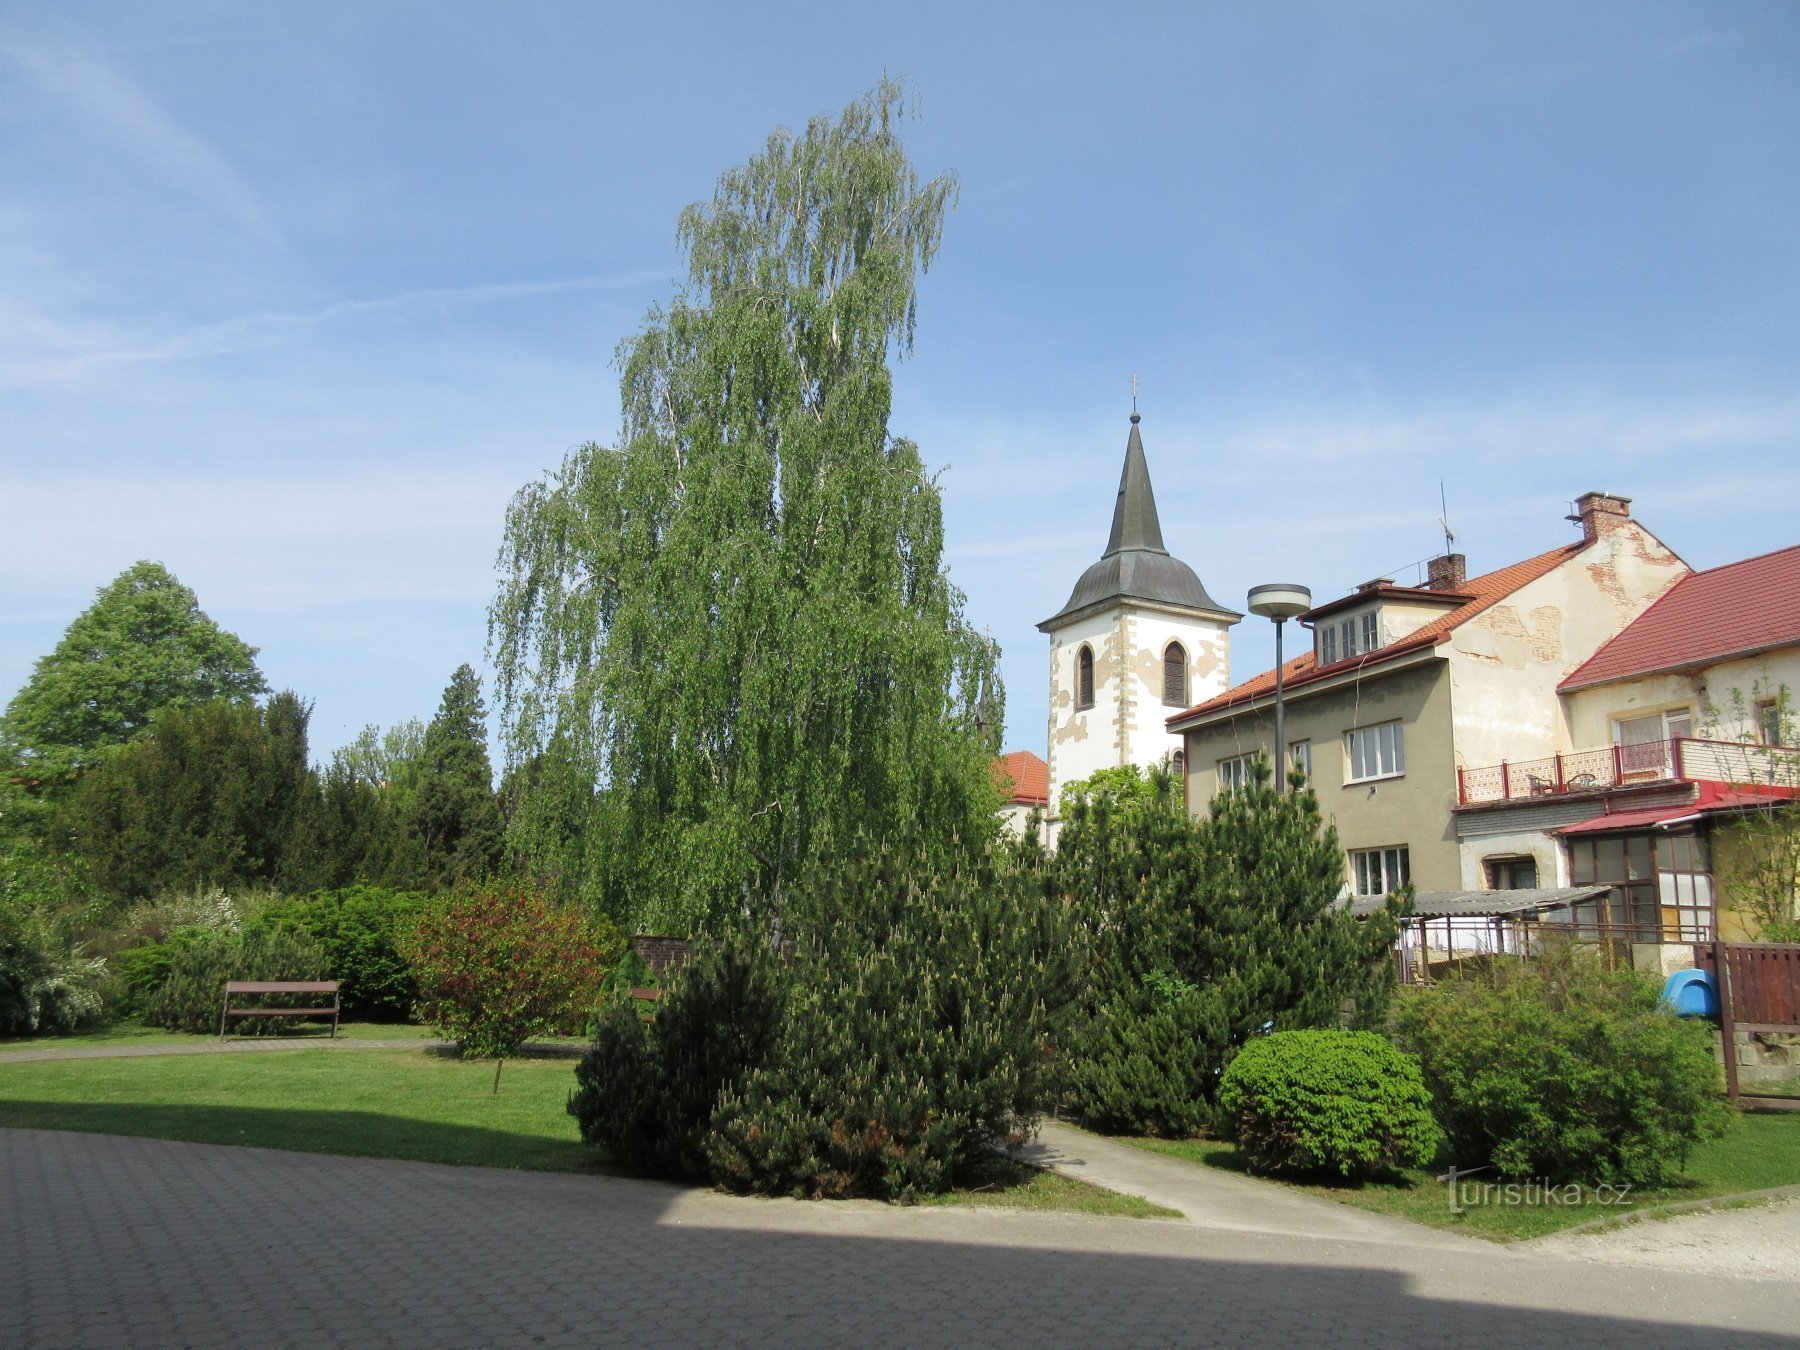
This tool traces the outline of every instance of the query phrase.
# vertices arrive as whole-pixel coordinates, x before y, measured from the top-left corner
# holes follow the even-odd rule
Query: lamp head
[[[1252,613],[1280,622],[1297,616],[1313,608],[1310,589],[1297,584],[1273,583],[1252,587],[1248,594],[1248,608]]]

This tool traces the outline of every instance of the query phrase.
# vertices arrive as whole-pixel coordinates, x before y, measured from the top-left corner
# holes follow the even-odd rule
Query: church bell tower
[[[1179,753],[1182,738],[1166,731],[1165,719],[1228,688],[1229,629],[1243,616],[1214,602],[1191,567],[1165,549],[1139,429],[1140,416],[1133,412],[1109,539],[1103,556],[1083,573],[1064,607],[1037,627],[1050,637],[1050,682],[1048,751],[1050,815],[1056,817],[1062,788],[1103,768],[1134,764],[1147,767]]]

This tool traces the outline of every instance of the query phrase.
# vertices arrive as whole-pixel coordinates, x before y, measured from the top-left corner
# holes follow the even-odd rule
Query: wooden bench
[[[226,984],[220,1027],[220,1039],[224,1037],[229,1019],[244,1017],[269,1017],[330,1018],[332,1024],[331,1037],[335,1038],[340,1012],[340,981],[233,981]],[[250,1006],[232,1006],[234,995],[301,994],[330,994],[334,1000],[330,1007],[273,1007],[259,1004]]]

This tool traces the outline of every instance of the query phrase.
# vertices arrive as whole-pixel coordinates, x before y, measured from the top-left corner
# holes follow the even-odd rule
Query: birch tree
[[[893,365],[913,349],[919,278],[932,262],[958,188],[949,174],[921,182],[897,134],[907,111],[902,88],[886,81],[838,115],[771,136],[761,154],[721,177],[711,200],[688,207],[678,223],[687,279],[620,349],[622,424],[615,446],[583,445],[552,474],[518,492],[509,510],[490,629],[499,716],[510,769],[550,765],[514,809],[514,846],[527,866],[561,870],[568,884],[630,924],[694,933],[742,912],[779,924],[792,883],[820,858],[913,828],[946,849],[990,831],[995,798],[988,770],[1001,710],[993,647],[972,630],[944,566],[941,497],[913,442],[889,433]],[[572,809],[586,822],[573,842],[567,823]]]

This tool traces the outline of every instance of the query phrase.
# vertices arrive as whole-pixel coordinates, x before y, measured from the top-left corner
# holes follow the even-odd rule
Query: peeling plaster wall
[[[1127,684],[1128,701],[1123,730],[1124,762],[1146,765],[1157,763],[1181,748],[1182,737],[1167,730],[1166,719],[1222,692],[1228,687],[1229,629],[1223,622],[1201,620],[1163,611],[1132,607],[1126,617],[1132,656]],[[1187,655],[1187,688],[1185,701],[1173,706],[1163,703],[1163,659],[1168,643],[1179,642]]]
[[[1050,635],[1050,686],[1047,761],[1049,769],[1049,792],[1053,812],[1064,784],[1086,778],[1100,769],[1119,766],[1120,708],[1123,634],[1121,611],[1113,609],[1083,618]],[[1094,704],[1089,710],[1076,710],[1077,654],[1085,643],[1094,651]]]
[[[1103,768],[1156,764],[1181,747],[1181,737],[1167,732],[1166,719],[1182,709],[1162,704],[1162,658],[1169,641],[1180,641],[1188,655],[1189,698],[1182,708],[1209,698],[1228,687],[1229,626],[1225,621],[1199,618],[1133,604],[1124,604],[1077,621],[1051,635],[1048,741],[1049,789],[1053,807],[1066,784],[1083,779]],[[1077,655],[1084,642],[1094,650],[1094,706],[1083,712],[1075,708]]]
[[[1311,741],[1313,783],[1325,819],[1336,827],[1345,851],[1406,845],[1414,884],[1425,891],[1462,887],[1461,853],[1452,828],[1455,782],[1451,744],[1451,687],[1447,662],[1440,659],[1398,670],[1371,674],[1361,681],[1322,692],[1306,691],[1286,702],[1286,739]],[[1251,711],[1187,734],[1190,810],[1203,813],[1218,788],[1218,760],[1267,749],[1273,732],[1272,698]],[[1404,724],[1406,772],[1398,777],[1348,784],[1348,731],[1393,720]]]
[[[1716,663],[1696,671],[1658,675],[1582,690],[1564,696],[1571,737],[1577,748],[1600,748],[1613,743],[1615,720],[1685,707],[1691,711],[1695,736],[1730,741],[1759,739],[1753,708],[1757,700],[1776,697],[1785,686],[1790,718],[1800,711],[1800,645],[1752,657]]]
[[[1536,861],[1539,887],[1562,887],[1570,885],[1564,851],[1556,839],[1539,828],[1487,835],[1463,840],[1460,846],[1461,864],[1461,889],[1487,889],[1486,864],[1488,859],[1530,857]]]
[[[1582,552],[1457,628],[1448,642],[1457,765],[1470,769],[1542,758],[1590,746],[1572,731],[1556,685],[1691,570],[1642,526],[1626,520]]]

